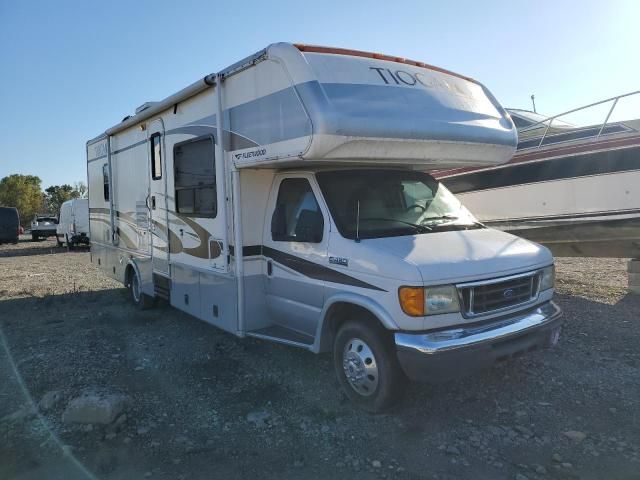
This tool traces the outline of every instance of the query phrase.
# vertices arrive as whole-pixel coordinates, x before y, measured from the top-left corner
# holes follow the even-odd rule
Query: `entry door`
[[[166,160],[163,124],[159,119],[150,124],[148,131],[148,148],[150,164],[150,189],[147,203],[150,213],[150,227],[152,250],[152,257],[153,271],[160,274],[169,275],[169,253],[168,220],[166,197]]]
[[[277,181],[278,185],[274,192],[270,201],[263,239],[263,254],[266,258],[266,269],[265,286],[267,306],[273,323],[313,336],[324,302],[324,275],[328,261],[327,257],[329,228],[328,218],[321,207],[320,196],[310,179],[304,176],[283,176]]]

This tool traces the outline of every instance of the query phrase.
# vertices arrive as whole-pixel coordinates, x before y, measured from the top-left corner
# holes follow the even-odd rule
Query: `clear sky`
[[[362,49],[401,56],[441,66],[474,77],[486,84],[504,106],[530,108],[530,94],[535,92],[538,111],[550,115],[607,97],[640,89],[640,0],[441,1],[417,0],[410,1],[342,0],[303,1],[105,0],[0,0],[0,178],[11,173],[38,174],[44,186],[85,180],[85,142],[115,124],[145,101],[162,99],[198,79],[232,63],[276,41],[288,41]]]

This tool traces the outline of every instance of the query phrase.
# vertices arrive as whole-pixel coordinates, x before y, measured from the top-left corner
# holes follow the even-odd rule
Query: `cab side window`
[[[273,241],[320,243],[323,237],[324,221],[319,205],[307,179],[301,178],[289,178],[283,180],[280,185],[276,204],[271,223],[271,233]]]

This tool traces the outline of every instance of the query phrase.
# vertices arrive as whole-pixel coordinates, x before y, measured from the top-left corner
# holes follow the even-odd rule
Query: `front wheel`
[[[37,242],[39,240],[39,236],[36,234],[32,234],[32,240],[33,242]]]
[[[143,293],[141,280],[136,270],[133,269],[130,277],[129,286],[132,301],[135,306],[140,309],[143,310],[149,309],[153,307],[155,302],[155,298],[150,296]]]
[[[334,364],[339,381],[350,400],[359,407],[370,412],[377,412],[384,411],[400,401],[405,391],[406,379],[398,361],[391,338],[388,332],[373,319],[349,321],[342,325],[336,335],[334,343]]]

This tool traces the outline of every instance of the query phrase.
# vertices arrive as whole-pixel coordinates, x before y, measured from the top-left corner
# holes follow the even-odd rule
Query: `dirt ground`
[[[0,246],[0,479],[183,479],[285,478],[516,479],[640,479],[640,297],[626,294],[626,261],[614,259],[558,259],[558,302],[565,312],[565,325],[559,345],[552,350],[533,352],[470,378],[439,385],[409,385],[405,401],[391,413],[373,416],[354,409],[342,396],[328,356],[249,339],[241,340],[166,306],[142,312],[129,305],[126,291],[90,265],[87,251],[66,252],[51,241],[32,243],[25,240],[14,246]],[[70,401],[88,389],[120,393],[129,397],[125,415],[109,426],[64,424],[61,415]],[[58,392],[59,401],[46,408],[35,407],[48,392]]]

